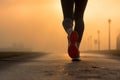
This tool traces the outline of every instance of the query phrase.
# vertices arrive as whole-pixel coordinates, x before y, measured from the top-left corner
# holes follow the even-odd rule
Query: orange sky
[[[63,18],[62,16],[62,12],[60,2],[60,0],[22,0],[18,1],[14,0],[4,0],[0,1],[0,34],[1,39],[0,42],[0,48],[14,46],[14,44],[20,45],[24,44],[24,47],[31,48],[36,51],[58,52],[65,52],[67,48],[67,40],[66,34],[63,29],[61,23]],[[110,17],[112,21],[111,26],[111,43],[112,49],[115,49],[116,47],[116,38],[120,30],[119,26],[120,26],[119,22],[120,20],[120,10],[119,12],[120,4],[119,6],[120,1],[118,0],[89,0],[88,3],[85,14],[85,30],[82,42],[81,49],[87,49],[89,48],[89,44],[91,41],[92,47],[91,49],[96,49],[94,42],[97,38],[97,30],[101,30],[100,31],[101,49],[108,49],[108,20]],[[92,40],[87,41],[90,37],[91,36],[92,36]]]

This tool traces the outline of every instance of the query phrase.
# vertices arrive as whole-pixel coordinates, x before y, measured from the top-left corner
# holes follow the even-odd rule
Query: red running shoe
[[[77,44],[78,37],[79,37],[77,32],[75,31],[73,31],[69,34],[68,39],[68,53],[71,58],[78,58],[79,56],[78,42]]]

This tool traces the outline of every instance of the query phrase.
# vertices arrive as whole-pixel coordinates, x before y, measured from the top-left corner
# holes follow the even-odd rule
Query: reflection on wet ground
[[[0,80],[119,80],[120,78],[120,63],[117,59],[109,58],[109,56],[98,54],[94,54],[82,53],[81,56],[82,61],[78,62],[72,62],[70,58],[69,58],[67,54],[60,53],[58,54],[50,54],[40,57],[39,56],[37,57],[32,58],[25,61],[23,60],[19,61],[19,58],[17,61],[17,58],[11,59],[7,61],[0,61],[0,65],[3,65],[1,66],[0,67]]]

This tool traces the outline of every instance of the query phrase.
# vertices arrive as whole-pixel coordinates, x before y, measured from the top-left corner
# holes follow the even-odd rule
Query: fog
[[[59,18],[55,13],[55,8],[53,4],[47,4],[51,1],[49,0],[48,0],[46,5],[45,3],[44,5],[45,1],[39,1],[39,0],[36,2],[32,1],[35,4],[31,4],[31,1],[29,1],[26,0],[26,2],[22,1],[18,2],[14,0],[12,1],[3,2],[0,8],[1,13],[0,14],[0,48],[6,50],[13,49],[11,50],[16,50],[16,48],[20,48],[18,49],[21,50],[23,49],[29,51],[41,51],[50,52],[60,50],[59,47],[59,43],[58,39],[62,38],[57,36],[59,36],[59,32],[61,32],[62,31],[58,31],[58,27],[59,28],[63,31],[62,26],[61,28],[61,23],[59,23],[60,19]],[[60,26],[60,27],[58,26],[59,24]],[[58,19],[59,21],[57,21]],[[56,44],[57,42],[58,44]]]
[[[24,51],[33,51],[52,52],[66,52],[67,48],[67,36],[65,32],[62,27],[62,19],[63,19],[60,1],[54,0],[19,0],[21,1],[13,0],[0,0],[0,51],[5,50],[5,51],[9,50],[13,50],[13,51],[17,50]],[[100,30],[100,38],[101,44],[100,46],[101,50],[104,49],[108,49],[108,21],[109,17],[112,20],[111,25],[111,47],[112,49],[116,49],[116,40],[118,33],[119,35],[120,30],[119,26],[120,26],[119,22],[120,20],[120,14],[118,1],[109,0],[101,1],[91,0],[93,1],[89,1],[86,9],[85,16],[85,30],[83,38],[81,45],[81,50],[87,50],[91,49],[93,50],[97,50],[97,46],[98,45],[93,42],[98,39],[98,36],[97,31]]]

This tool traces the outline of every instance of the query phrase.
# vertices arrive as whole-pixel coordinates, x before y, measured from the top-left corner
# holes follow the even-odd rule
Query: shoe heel
[[[78,33],[75,31],[73,31],[70,35],[70,39],[69,37],[70,41],[70,46],[68,48],[68,53],[71,58],[75,58],[78,57],[79,53],[79,51],[76,45],[76,43],[78,39]]]

